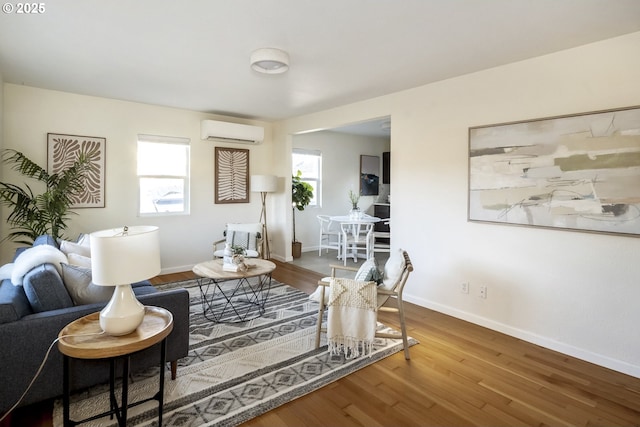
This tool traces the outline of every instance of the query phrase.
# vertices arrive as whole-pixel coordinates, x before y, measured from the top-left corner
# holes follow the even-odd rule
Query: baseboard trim
[[[480,316],[451,307],[409,295],[405,293],[404,300],[441,313],[493,330],[500,332],[505,334],[579,359],[638,378],[640,378],[640,367],[626,362],[564,343],[517,328]]]
[[[176,267],[164,268],[161,270],[160,275],[176,273],[179,273],[187,271],[191,271],[195,265],[196,264],[191,264],[187,265],[179,266]]]

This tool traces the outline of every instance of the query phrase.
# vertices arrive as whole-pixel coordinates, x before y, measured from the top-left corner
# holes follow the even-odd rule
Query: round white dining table
[[[355,218],[348,215],[340,215],[338,216],[330,216],[330,220],[334,222],[340,222],[338,223],[349,222],[371,222],[373,223],[380,222],[382,218],[367,215],[360,218]]]

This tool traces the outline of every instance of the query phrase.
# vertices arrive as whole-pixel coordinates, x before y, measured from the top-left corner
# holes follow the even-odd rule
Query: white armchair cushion
[[[241,231],[257,233],[262,233],[262,223],[228,223],[226,230],[229,231]]]
[[[225,232],[225,243],[228,243],[233,246],[239,246],[245,248],[246,253],[245,254],[246,257],[260,257],[260,247],[257,246],[261,238],[262,228],[262,223],[228,223]],[[220,247],[216,247],[214,251],[214,257],[221,258],[224,254],[224,250]]]
[[[398,281],[405,267],[405,261],[402,250],[400,249],[391,253],[389,258],[385,264],[384,269],[382,285],[380,287],[387,290],[391,290],[395,285]]]

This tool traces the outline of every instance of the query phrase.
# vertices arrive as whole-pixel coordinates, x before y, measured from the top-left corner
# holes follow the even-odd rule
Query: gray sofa
[[[3,280],[0,285],[0,377],[2,381],[0,388],[0,414],[4,413],[15,404],[26,389],[43,360],[50,345],[67,324],[79,318],[100,310],[106,303],[97,303],[75,306],[57,269],[47,262],[32,269],[24,275],[23,286],[14,286],[10,279]],[[175,289],[159,292],[147,281],[133,284],[134,291],[143,305],[163,307],[173,313],[174,327],[167,339],[167,361],[171,362],[172,374],[174,379],[178,359],[187,356],[189,343],[189,293],[184,289]],[[39,376],[19,406],[26,405],[62,395],[62,356],[56,345],[52,350]],[[109,381],[109,363],[103,360],[71,360],[71,390],[77,390]],[[131,372],[158,365],[160,351],[157,345],[131,356]],[[57,246],[56,242],[48,236],[42,236],[34,242],[34,246],[42,244]],[[24,248],[17,251],[16,256],[21,252]]]

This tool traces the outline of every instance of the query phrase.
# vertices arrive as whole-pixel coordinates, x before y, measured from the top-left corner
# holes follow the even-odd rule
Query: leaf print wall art
[[[91,168],[85,177],[84,190],[73,203],[72,208],[94,208],[105,207],[105,160],[106,138],[71,135],[47,133],[48,147],[48,174],[57,173],[70,167],[78,157],[80,153],[85,153],[91,162]]]
[[[215,204],[238,203],[249,203],[249,149],[240,149],[217,147],[215,149],[215,175],[216,179],[215,192]]]

